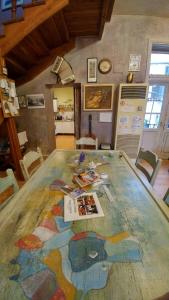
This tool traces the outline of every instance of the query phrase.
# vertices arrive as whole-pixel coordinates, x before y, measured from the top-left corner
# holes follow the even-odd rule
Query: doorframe
[[[152,49],[152,45],[155,44],[169,44],[169,39],[155,40],[157,39],[149,39],[148,43],[147,58],[147,62],[145,78],[147,83],[150,85],[154,83],[159,84],[164,84],[168,85],[167,92],[168,96],[169,94],[169,76],[161,75],[151,75],[149,74],[150,70],[150,65]],[[153,129],[143,128],[143,132],[158,132],[162,129],[161,128]],[[161,151],[162,147],[160,150],[158,146],[158,151],[162,153]],[[162,144],[164,140],[164,135],[163,137],[163,141],[161,138]],[[167,104],[168,103],[164,104],[167,105]],[[168,157],[168,155],[165,156]]]
[[[46,84],[46,86],[50,91],[51,100],[53,100],[53,96],[51,90],[55,88],[59,88],[72,87],[74,91],[74,135],[76,139],[79,139],[81,131],[81,83],[73,83],[75,82],[64,85],[58,84],[59,83],[53,84]],[[76,110],[76,114],[75,112]],[[53,106],[53,103],[52,104]]]
[[[169,44],[169,39],[158,40],[158,41],[155,39],[149,39],[148,43],[147,56],[146,72],[145,77],[145,81],[149,83],[151,77],[152,80],[153,78],[161,80],[162,78],[163,82],[165,79],[165,81],[169,81],[169,76],[161,75],[151,75],[149,74],[150,68],[150,64],[152,49],[152,45],[155,44]]]

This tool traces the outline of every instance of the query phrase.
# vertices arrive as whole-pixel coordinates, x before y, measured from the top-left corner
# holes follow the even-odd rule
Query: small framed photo
[[[20,95],[22,96],[18,96],[19,107],[22,108],[27,108],[27,100],[25,95]]]
[[[141,57],[141,55],[131,54],[130,53],[129,64],[128,71],[131,72],[136,72],[140,71]]]
[[[29,94],[31,95],[26,95],[27,101],[27,103],[28,109],[43,108],[45,108],[45,102],[44,95],[42,94]]]
[[[93,83],[97,82],[97,58],[88,58],[87,61],[87,82],[89,83]]]

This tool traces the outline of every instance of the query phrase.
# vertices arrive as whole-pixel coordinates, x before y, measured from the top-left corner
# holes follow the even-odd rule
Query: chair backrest
[[[79,148],[85,147],[83,148],[87,149],[87,146],[93,146],[97,151],[98,147],[98,139],[96,139],[98,138],[94,139],[91,137],[82,137],[78,140],[76,140],[76,150],[79,146],[83,146]]]
[[[41,150],[38,146],[37,148],[37,152],[35,151],[31,151],[25,154],[22,160],[20,160],[20,164],[23,175],[25,180],[28,180],[32,175],[38,168],[43,161],[43,158]]]
[[[7,169],[6,174],[7,172],[7,176],[2,178],[0,178],[0,209],[6,205],[7,203],[12,197],[19,189],[19,187],[18,185],[12,169]],[[13,189],[13,194],[9,193],[11,194],[9,196],[8,193],[6,199],[3,194],[4,194],[4,192],[8,190],[11,186]]]
[[[138,169],[142,171],[147,178],[151,185],[153,185],[160,167],[161,163],[161,159],[159,159],[157,155],[154,153],[148,150],[144,151],[144,149],[142,148],[140,148],[135,164]],[[149,167],[151,167],[151,170],[149,170]],[[146,165],[145,163],[146,161]],[[148,167],[147,165],[148,163]]]
[[[163,199],[165,203],[169,206],[169,187]]]

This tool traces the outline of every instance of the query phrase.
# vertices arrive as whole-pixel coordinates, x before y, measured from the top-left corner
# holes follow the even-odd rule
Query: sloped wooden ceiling
[[[71,50],[74,46],[74,41],[76,37],[83,36],[92,36],[101,38],[105,23],[105,22],[110,21],[114,2],[113,0],[70,0],[68,5],[41,24],[30,33],[11,50],[6,55],[6,60],[9,76],[11,78],[15,79],[17,84],[21,84],[32,79],[47,67],[54,62],[57,55],[62,56]]]

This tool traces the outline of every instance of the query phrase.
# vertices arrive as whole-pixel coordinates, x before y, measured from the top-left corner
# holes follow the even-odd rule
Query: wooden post
[[[10,145],[10,149],[12,158],[14,162],[16,170],[16,173],[19,179],[23,180],[23,176],[21,170],[19,160],[22,159],[22,156],[19,143],[18,137],[16,129],[15,121],[13,117],[9,117],[11,118],[6,118],[5,120],[7,128]]]
[[[11,11],[12,15],[12,19],[13,21],[16,20],[16,11],[17,9],[16,0],[12,0],[12,7]]]
[[[10,152],[16,169],[16,173],[19,179],[23,179],[23,177],[20,166],[19,160],[22,159],[22,156],[18,138],[15,122],[14,118],[11,116],[4,118],[4,121],[6,124],[8,135],[10,146]],[[3,75],[6,80],[8,80],[7,76],[5,75],[4,74],[4,68],[6,68],[6,66],[4,58],[1,57],[1,48],[0,50],[0,75]]]

